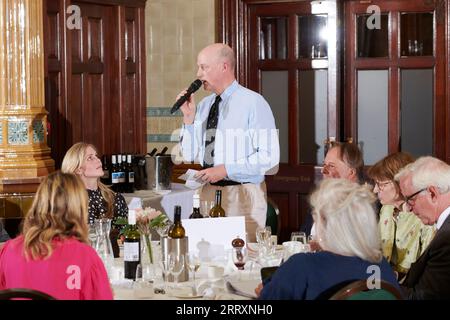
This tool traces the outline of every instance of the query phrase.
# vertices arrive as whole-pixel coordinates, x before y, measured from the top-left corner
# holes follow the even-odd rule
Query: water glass
[[[298,232],[292,232],[291,235],[291,241],[298,241],[302,243],[303,244],[307,244],[307,240],[306,233],[304,232],[300,232],[296,231]]]
[[[258,227],[256,230],[256,237],[257,241],[260,246],[266,246],[269,241],[270,243],[271,232],[271,228],[270,226],[267,226],[263,227]]]

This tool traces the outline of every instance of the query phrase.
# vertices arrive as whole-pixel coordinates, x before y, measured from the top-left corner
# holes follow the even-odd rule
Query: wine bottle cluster
[[[101,178],[102,182],[116,192],[127,193],[133,193],[135,189],[139,190],[146,189],[147,182],[146,181],[148,173],[145,172],[145,155],[119,154],[115,155],[103,155],[102,160],[102,165],[104,174]],[[157,148],[154,148],[148,155],[152,157],[164,156],[168,149],[168,147],[164,147],[159,154]]]
[[[111,187],[112,190],[116,192],[126,193],[130,193],[134,192],[134,178],[135,174],[132,163],[132,155],[130,154],[127,155],[123,154],[119,154],[115,155],[111,155],[110,160],[112,161],[108,161],[108,156],[103,156],[102,160],[104,176],[100,179],[103,183]]]

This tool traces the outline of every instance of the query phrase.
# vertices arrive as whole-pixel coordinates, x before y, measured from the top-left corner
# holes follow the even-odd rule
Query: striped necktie
[[[203,164],[203,168],[213,167],[214,163],[214,148],[215,136],[219,115],[219,104],[221,100],[221,96],[217,95],[214,102],[210,109],[207,121],[206,132],[205,146],[205,150]]]

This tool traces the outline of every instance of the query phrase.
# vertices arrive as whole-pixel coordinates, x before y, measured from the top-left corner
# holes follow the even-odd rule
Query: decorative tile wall
[[[8,144],[13,145],[25,145],[29,143],[28,128],[28,121],[8,121]]]
[[[196,77],[197,68],[196,59],[198,52],[207,45],[216,42],[215,19],[215,13],[214,0],[147,0],[145,12],[146,25],[147,99],[147,148],[148,152],[156,146],[159,150],[168,145],[169,151],[176,143],[178,136],[174,131],[180,128],[182,123],[180,111],[174,115],[170,115],[170,109],[180,91],[188,86]],[[199,90],[196,94],[196,100],[198,101],[209,93]]]
[[[45,134],[43,121],[41,120],[34,120],[33,123],[33,142],[36,143],[43,143]]]

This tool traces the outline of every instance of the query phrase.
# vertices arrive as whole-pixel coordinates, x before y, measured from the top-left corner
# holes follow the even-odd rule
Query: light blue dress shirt
[[[215,135],[214,152],[214,166],[224,164],[227,172],[227,179],[239,182],[262,183],[265,174],[275,174],[278,168],[280,154],[278,132],[275,126],[275,121],[270,107],[266,100],[259,94],[240,85],[235,80],[221,95],[222,100],[219,105],[219,119]],[[193,124],[183,126],[180,137],[182,155],[185,161],[192,161],[203,164],[205,149],[206,125],[210,109],[215,100],[216,94],[212,94],[204,98],[197,106],[197,110]],[[210,153],[213,143],[205,151]]]

